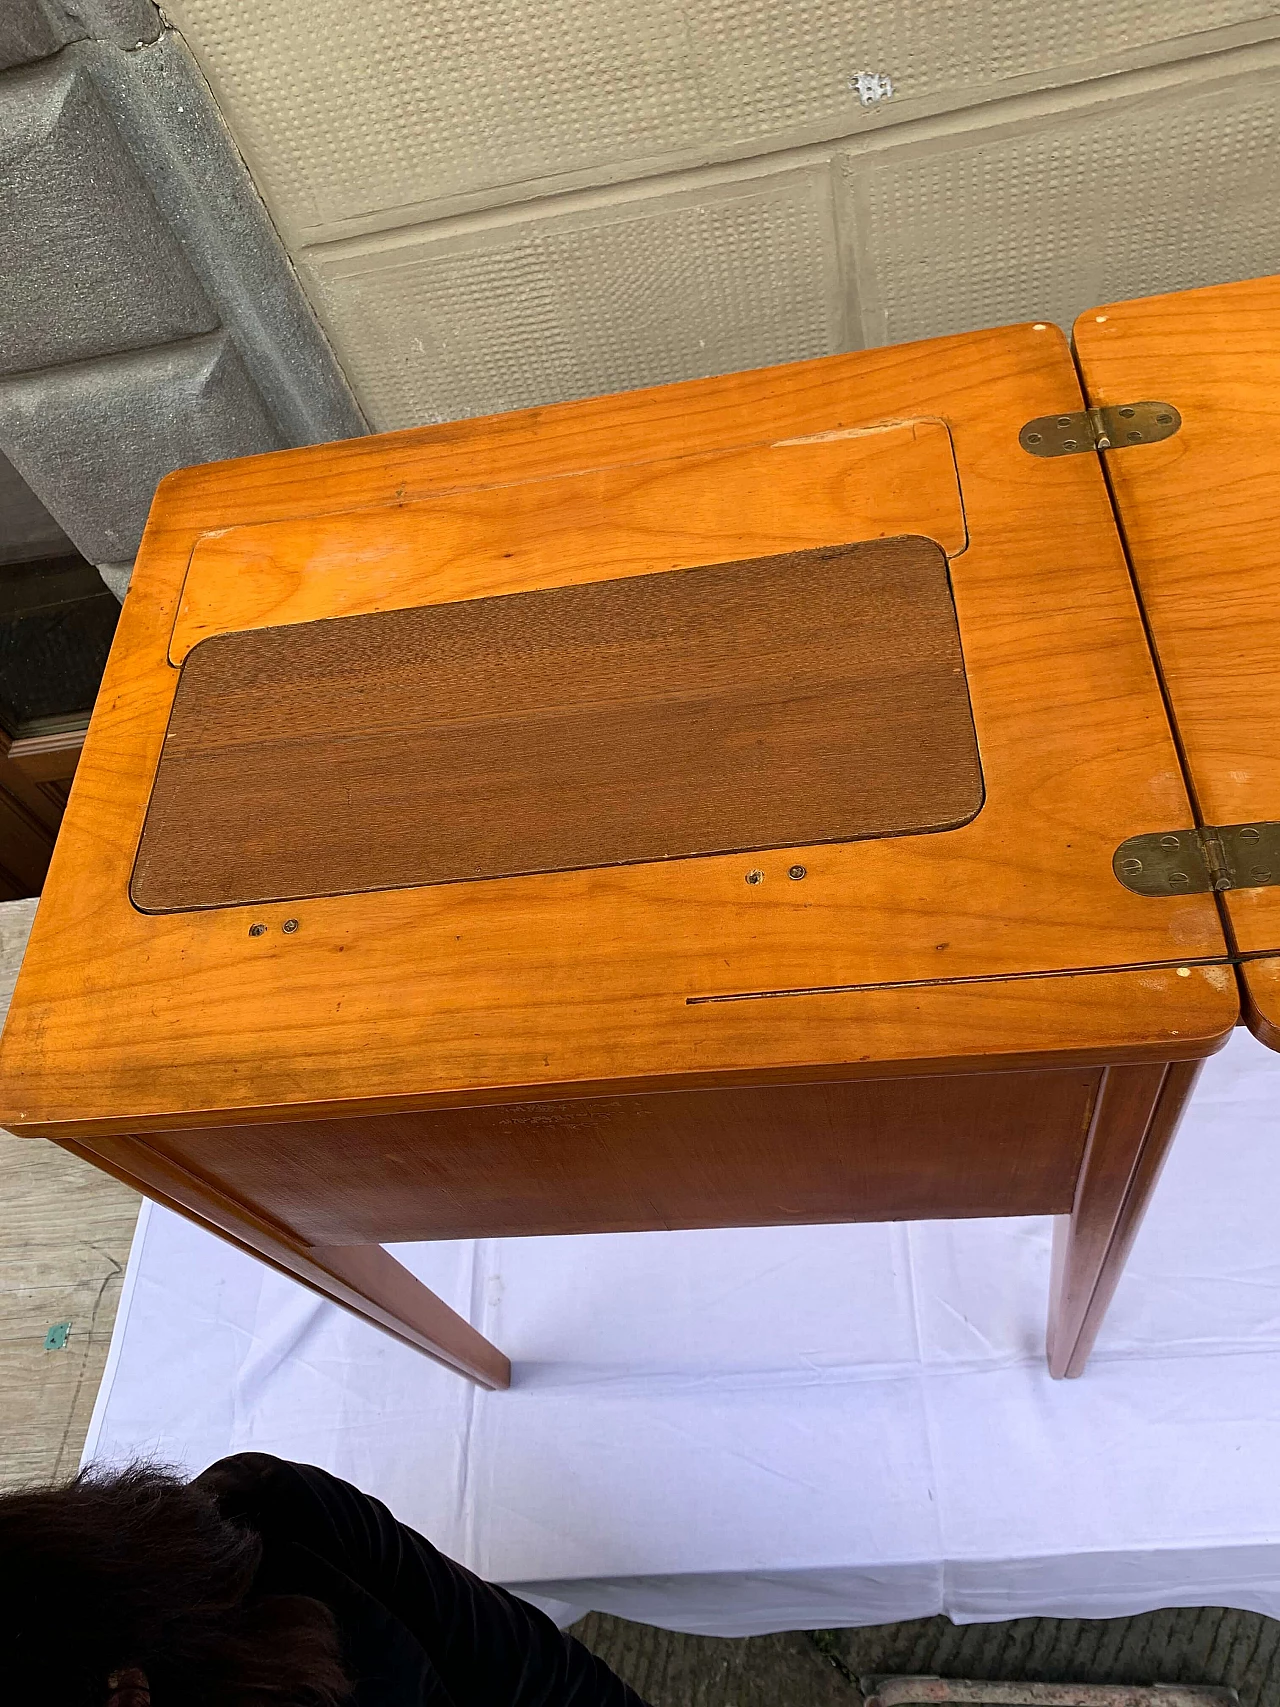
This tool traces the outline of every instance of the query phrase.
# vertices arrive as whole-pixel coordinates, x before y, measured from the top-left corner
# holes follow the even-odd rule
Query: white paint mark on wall
[[[892,97],[894,90],[893,83],[887,75],[876,72],[859,72],[849,78],[849,86],[857,95],[862,106],[867,107],[877,105],[882,101]]]

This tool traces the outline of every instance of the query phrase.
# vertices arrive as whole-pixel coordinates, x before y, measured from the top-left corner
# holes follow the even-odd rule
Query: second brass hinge
[[[1133,445],[1158,442],[1175,434],[1181,426],[1181,415],[1174,405],[1157,401],[1144,401],[1130,404],[1099,406],[1060,415],[1040,417],[1027,422],[1020,431],[1019,441],[1026,452],[1041,457],[1053,457],[1095,450],[1108,450]]]
[[[1114,851],[1113,869],[1120,882],[1135,893],[1152,896],[1280,885],[1280,821],[1261,821],[1253,823],[1145,833],[1129,838]]]

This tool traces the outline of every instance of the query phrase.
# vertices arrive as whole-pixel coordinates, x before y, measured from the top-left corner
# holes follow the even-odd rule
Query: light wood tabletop
[[[1083,408],[1064,334],[1036,323],[182,471],[158,490],[0,1051],[0,1122],[60,1142],[478,1381],[506,1385],[508,1361],[379,1248],[392,1239],[974,1214],[1060,1215],[1048,1351],[1055,1375],[1081,1371],[1199,1067],[1240,1018],[1237,981],[1215,894],[1136,894],[1112,866],[1128,837],[1197,821],[1099,454],[1041,457],[1019,441],[1027,422]]]

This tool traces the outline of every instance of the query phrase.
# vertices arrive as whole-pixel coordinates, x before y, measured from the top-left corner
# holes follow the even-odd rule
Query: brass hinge
[[[1113,855],[1113,869],[1120,882],[1135,893],[1152,896],[1280,885],[1280,820],[1253,823],[1140,834],[1124,841]]]
[[[1028,421],[1020,431],[1019,441],[1026,452],[1041,457],[1052,457],[1161,441],[1175,434],[1181,426],[1181,414],[1172,404],[1155,401],[1144,401],[1131,404],[1102,406]]]

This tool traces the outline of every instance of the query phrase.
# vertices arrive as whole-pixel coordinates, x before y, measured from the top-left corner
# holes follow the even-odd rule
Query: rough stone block
[[[0,229],[4,234],[4,289],[0,296],[0,372],[13,373],[169,341],[214,329],[217,315],[123,143],[87,71],[66,56],[0,77]]]
[[[135,556],[156,485],[168,473],[180,467],[282,448],[285,443],[226,334],[220,333],[153,350],[0,379],[0,447],[43,503],[52,511],[80,553],[94,563],[120,563]]]

